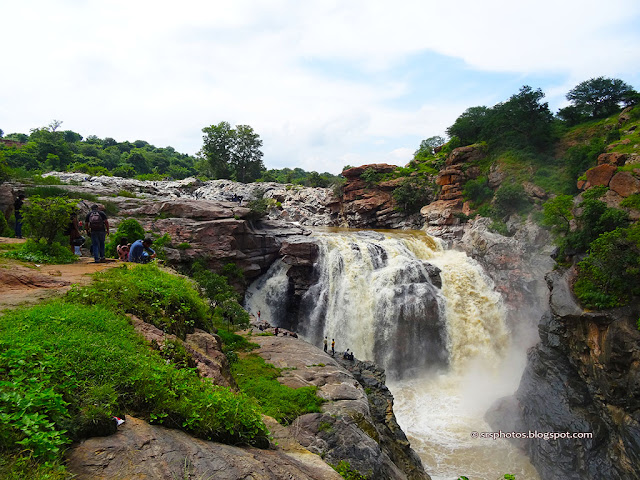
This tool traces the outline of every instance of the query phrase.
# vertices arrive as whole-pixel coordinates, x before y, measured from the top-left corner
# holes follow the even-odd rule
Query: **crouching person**
[[[146,238],[143,240],[137,240],[131,245],[128,258],[130,262],[141,263],[146,263],[150,262],[154,258],[156,258],[156,253],[151,247],[152,241],[150,238]]]

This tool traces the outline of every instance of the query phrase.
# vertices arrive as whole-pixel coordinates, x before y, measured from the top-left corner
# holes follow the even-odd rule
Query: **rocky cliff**
[[[526,432],[592,434],[592,438],[532,438],[521,442],[543,479],[596,480],[602,479],[629,480],[640,478],[637,467],[640,463],[640,333],[635,325],[640,313],[640,305],[604,312],[586,312],[575,302],[570,287],[573,271],[563,273],[553,272],[547,276],[550,292],[550,312],[544,315],[539,325],[540,342],[529,351],[527,366],[516,394],[499,402],[488,414],[488,419],[496,430]]]

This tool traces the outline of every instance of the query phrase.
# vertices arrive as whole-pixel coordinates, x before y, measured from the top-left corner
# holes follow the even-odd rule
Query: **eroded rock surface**
[[[562,306],[563,299],[567,299],[569,276],[554,274],[548,278],[553,300],[552,311],[543,316],[539,326],[540,342],[528,352],[528,363],[515,396],[501,400],[487,417],[493,427],[504,431],[592,433],[593,438],[547,439],[529,439],[523,443],[534,465],[544,480],[561,478],[571,480],[629,480],[640,479],[640,473],[637,468],[640,462],[640,333],[635,324],[640,312],[640,305],[604,312],[589,312],[577,310],[574,300],[568,298],[568,305]],[[555,296],[557,290],[566,292]]]
[[[336,464],[343,460],[362,473],[377,479],[429,479],[417,454],[412,450],[406,437],[397,424],[393,412],[393,397],[384,384],[385,379],[384,372],[370,362],[346,361],[336,358],[301,340],[288,336],[255,336],[251,339],[261,346],[257,353],[268,362],[285,369],[280,383],[295,387],[314,385],[318,387],[318,395],[326,400],[321,413],[307,414],[296,419],[290,428],[290,432],[301,445],[323,457],[329,463]]]
[[[206,441],[192,437],[183,432],[149,424],[135,417],[127,417],[126,421],[113,436],[88,439],[70,449],[67,456],[69,470],[80,480],[125,480],[138,479],[171,480],[189,478],[225,480],[249,479],[256,480],[278,480],[285,479],[308,480],[341,480],[340,476],[317,456],[299,447],[288,450],[282,448],[271,450],[261,450],[247,447],[243,448]]]

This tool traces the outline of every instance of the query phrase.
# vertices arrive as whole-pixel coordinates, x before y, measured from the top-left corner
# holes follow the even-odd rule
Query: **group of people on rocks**
[[[97,204],[93,204],[89,212],[86,216],[84,226],[91,239],[91,252],[96,263],[103,263],[107,261],[105,257],[105,246],[106,236],[110,234],[110,227],[108,218],[105,212]],[[119,260],[140,263],[147,263],[157,256],[155,252],[151,247],[153,241],[149,238],[139,239],[130,244],[127,238],[123,237],[120,240],[116,248]],[[78,236],[81,238],[77,216],[72,217],[72,223],[70,235],[70,242],[73,247]]]
[[[348,360],[354,361],[355,359],[354,353],[347,349],[343,354],[343,359]],[[329,337],[325,336],[323,342],[323,348],[325,353],[328,353],[328,338]],[[331,344],[331,356],[335,356],[335,339],[332,339]]]

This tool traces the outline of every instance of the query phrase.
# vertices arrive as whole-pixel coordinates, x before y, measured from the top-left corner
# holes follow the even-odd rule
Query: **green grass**
[[[294,389],[280,384],[276,378],[280,376],[281,370],[266,362],[256,354],[248,354],[239,357],[237,361],[232,364],[232,374],[242,392],[252,397],[259,403],[262,413],[271,416],[281,423],[286,425],[291,423],[298,416],[308,413],[319,412],[323,400],[316,395],[317,387],[311,386]]]
[[[112,415],[133,414],[155,423],[185,430],[201,438],[229,443],[251,443],[268,435],[254,402],[244,395],[239,395],[200,379],[194,369],[177,369],[149,347],[135,332],[127,319],[102,306],[88,306],[60,300],[10,312],[0,318],[0,451],[3,455],[20,454],[42,462],[59,460],[63,448],[72,441],[92,435],[109,433]]]
[[[212,322],[209,308],[190,281],[161,270],[155,264],[141,265],[124,264],[120,267],[109,269],[96,274],[94,283],[84,287],[74,287],[67,295],[75,301],[89,305],[102,304],[118,312],[133,314],[167,332],[183,338],[196,327],[213,332]]]

